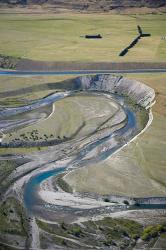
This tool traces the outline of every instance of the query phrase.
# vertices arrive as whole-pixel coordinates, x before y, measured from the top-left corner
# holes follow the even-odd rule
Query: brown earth
[[[72,62],[55,62],[35,61],[27,59],[22,59],[17,63],[16,68],[18,70],[22,70],[43,71],[50,71],[79,70],[117,70],[138,69],[158,69],[156,68],[165,69],[166,67],[166,63],[153,63],[147,62],[149,63],[143,62],[124,62],[126,63],[121,62],[119,63],[99,62],[93,63],[95,62],[90,63]]]
[[[26,59],[17,58],[9,56],[0,55],[0,68],[7,69],[13,69],[27,71],[58,71],[79,70],[118,70],[139,69],[166,69],[166,62],[162,63],[138,62],[107,62],[86,63],[82,62],[70,62],[56,61],[58,62],[52,61],[53,62],[45,61],[41,61]]]

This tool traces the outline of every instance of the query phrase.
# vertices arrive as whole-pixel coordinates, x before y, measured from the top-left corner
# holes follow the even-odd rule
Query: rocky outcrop
[[[0,55],[0,68],[9,69],[15,69],[17,64],[20,59],[15,57],[9,56]]]
[[[142,83],[132,79],[130,79],[123,77],[109,75],[105,74],[107,75],[85,76],[79,77],[75,79],[75,80],[80,88],[84,90],[93,90],[104,91],[113,93],[126,96],[131,98],[135,103],[141,106],[146,109],[147,109],[151,106],[154,101],[155,97],[155,93],[153,89],[146,85]]]

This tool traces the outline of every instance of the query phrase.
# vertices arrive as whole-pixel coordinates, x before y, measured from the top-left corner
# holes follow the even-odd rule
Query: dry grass
[[[35,14],[4,14],[0,16],[0,28],[1,32],[0,43],[0,53],[8,55],[17,56],[36,60],[63,61],[97,62],[128,61],[166,61],[166,42],[161,40],[161,36],[165,36],[165,23],[166,15],[164,14],[127,15],[103,14],[79,14],[69,12],[64,14],[43,14],[39,15]],[[145,32],[150,32],[153,36],[142,39],[124,58],[118,56],[121,50],[128,46],[129,44],[137,34],[137,30],[136,26],[140,24]],[[101,33],[103,35],[103,39],[93,40],[80,37],[86,34],[95,34]]]

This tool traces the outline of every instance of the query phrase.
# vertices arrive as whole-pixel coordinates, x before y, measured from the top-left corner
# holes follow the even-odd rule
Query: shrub
[[[67,227],[65,223],[66,222],[62,222],[61,224],[61,228],[65,230],[67,229]]]
[[[125,200],[122,202],[126,205],[129,205],[129,202],[126,200]]]
[[[147,233],[143,233],[142,237],[140,238],[145,241],[146,241],[150,239],[150,235]]]
[[[103,242],[105,246],[106,245],[107,246],[116,245],[110,237],[105,241]]]
[[[158,225],[151,226],[147,226],[144,230],[141,238],[143,239],[141,240],[149,240],[149,239],[157,237],[160,233],[165,231],[165,229],[164,225],[162,225],[158,224]]]
[[[72,234],[77,237],[81,237],[80,236],[82,232],[80,227],[74,227],[73,229],[72,227],[71,234]]]
[[[107,198],[104,198],[104,202],[109,202],[111,201]]]
[[[139,235],[137,234],[133,234],[131,235],[132,239],[136,239],[135,240],[139,239]]]

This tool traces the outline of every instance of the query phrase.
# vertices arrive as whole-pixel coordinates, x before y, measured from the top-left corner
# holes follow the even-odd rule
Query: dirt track
[[[118,63],[106,62],[86,63],[72,62],[53,62],[39,61],[35,61],[27,59],[22,59],[17,63],[16,68],[18,70],[41,71],[55,71],[74,70],[118,70],[139,69],[158,69],[158,68],[162,69],[166,69],[166,62],[162,63],[138,62],[128,62],[124,63],[122,62]]]

